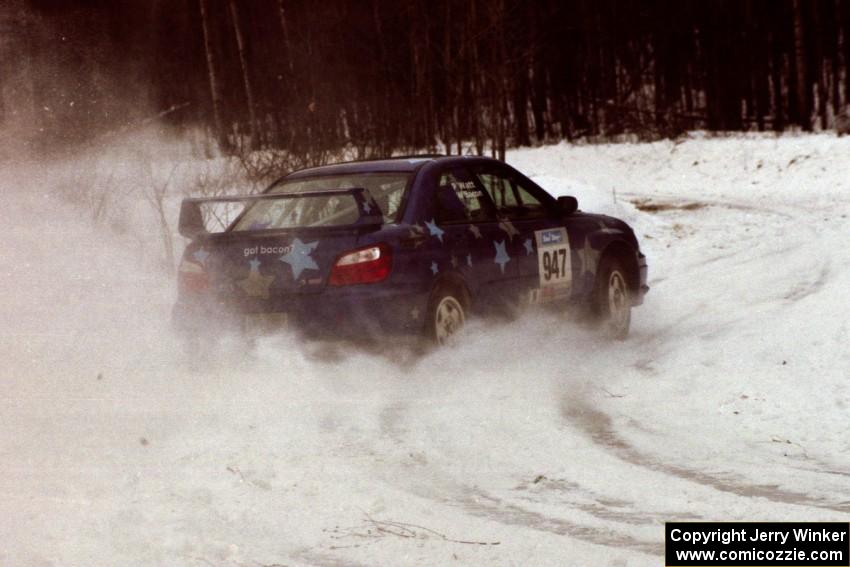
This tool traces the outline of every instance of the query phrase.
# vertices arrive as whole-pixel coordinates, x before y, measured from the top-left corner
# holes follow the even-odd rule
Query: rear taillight
[[[194,294],[203,293],[207,291],[209,287],[209,281],[208,276],[201,265],[183,259],[178,270],[178,285],[181,293]]]
[[[391,270],[392,260],[390,247],[385,244],[377,245],[351,251],[343,254],[336,259],[329,278],[329,285],[334,286],[374,283],[382,281],[388,277]]]

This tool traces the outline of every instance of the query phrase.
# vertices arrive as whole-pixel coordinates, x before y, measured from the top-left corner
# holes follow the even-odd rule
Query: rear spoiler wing
[[[245,211],[253,202],[337,195],[349,195],[353,197],[357,204],[358,211],[360,216],[354,226],[373,225],[379,225],[383,223],[383,213],[368,191],[364,188],[317,190],[306,192],[228,196],[204,198],[186,198],[182,200],[178,224],[178,233],[191,240],[209,233],[201,207],[206,204],[229,203],[242,203],[246,204]]]

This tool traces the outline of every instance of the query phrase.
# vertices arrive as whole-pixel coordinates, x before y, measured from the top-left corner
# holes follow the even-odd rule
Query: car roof
[[[307,168],[290,173],[284,179],[290,179],[343,174],[381,172],[414,172],[426,163],[439,162],[449,164],[453,162],[488,161],[496,162],[497,160],[475,156],[449,156],[430,154],[422,155],[400,156],[381,159],[344,162],[336,164]]]

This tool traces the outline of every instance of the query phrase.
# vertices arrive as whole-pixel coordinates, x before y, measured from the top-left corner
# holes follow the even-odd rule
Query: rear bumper
[[[648,292],[650,288],[647,284],[648,272],[648,267],[645,255],[640,252],[638,252],[637,260],[639,277],[637,289],[634,298],[633,305],[637,306],[642,304],[645,296]]]
[[[409,289],[379,289],[374,286],[353,286],[349,288],[327,289],[321,293],[296,295],[263,305],[240,305],[224,300],[180,298],[172,310],[172,321],[178,331],[192,335],[200,333],[244,329],[245,322],[256,314],[285,313],[286,325],[310,337],[343,338],[357,339],[399,334],[418,334],[422,331],[428,299],[428,292]]]

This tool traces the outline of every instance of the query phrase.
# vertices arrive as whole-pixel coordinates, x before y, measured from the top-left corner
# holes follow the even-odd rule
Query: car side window
[[[514,179],[512,182],[516,191],[520,206],[523,210],[523,214],[528,217],[539,217],[547,215],[547,209],[543,202],[533,195],[530,190],[523,185],[519,180]]]
[[[438,222],[479,222],[495,218],[491,211],[487,198],[471,179],[461,171],[451,170],[443,173],[440,177],[436,193],[436,207],[437,213],[436,217]]]
[[[507,178],[494,173],[486,172],[481,172],[476,175],[489,195],[492,201],[500,213],[517,206],[518,202],[516,195],[510,182]]]
[[[546,205],[518,180],[506,173],[500,171],[478,170],[475,175],[490,196],[500,215],[512,218],[532,218],[546,216],[547,212]]]

